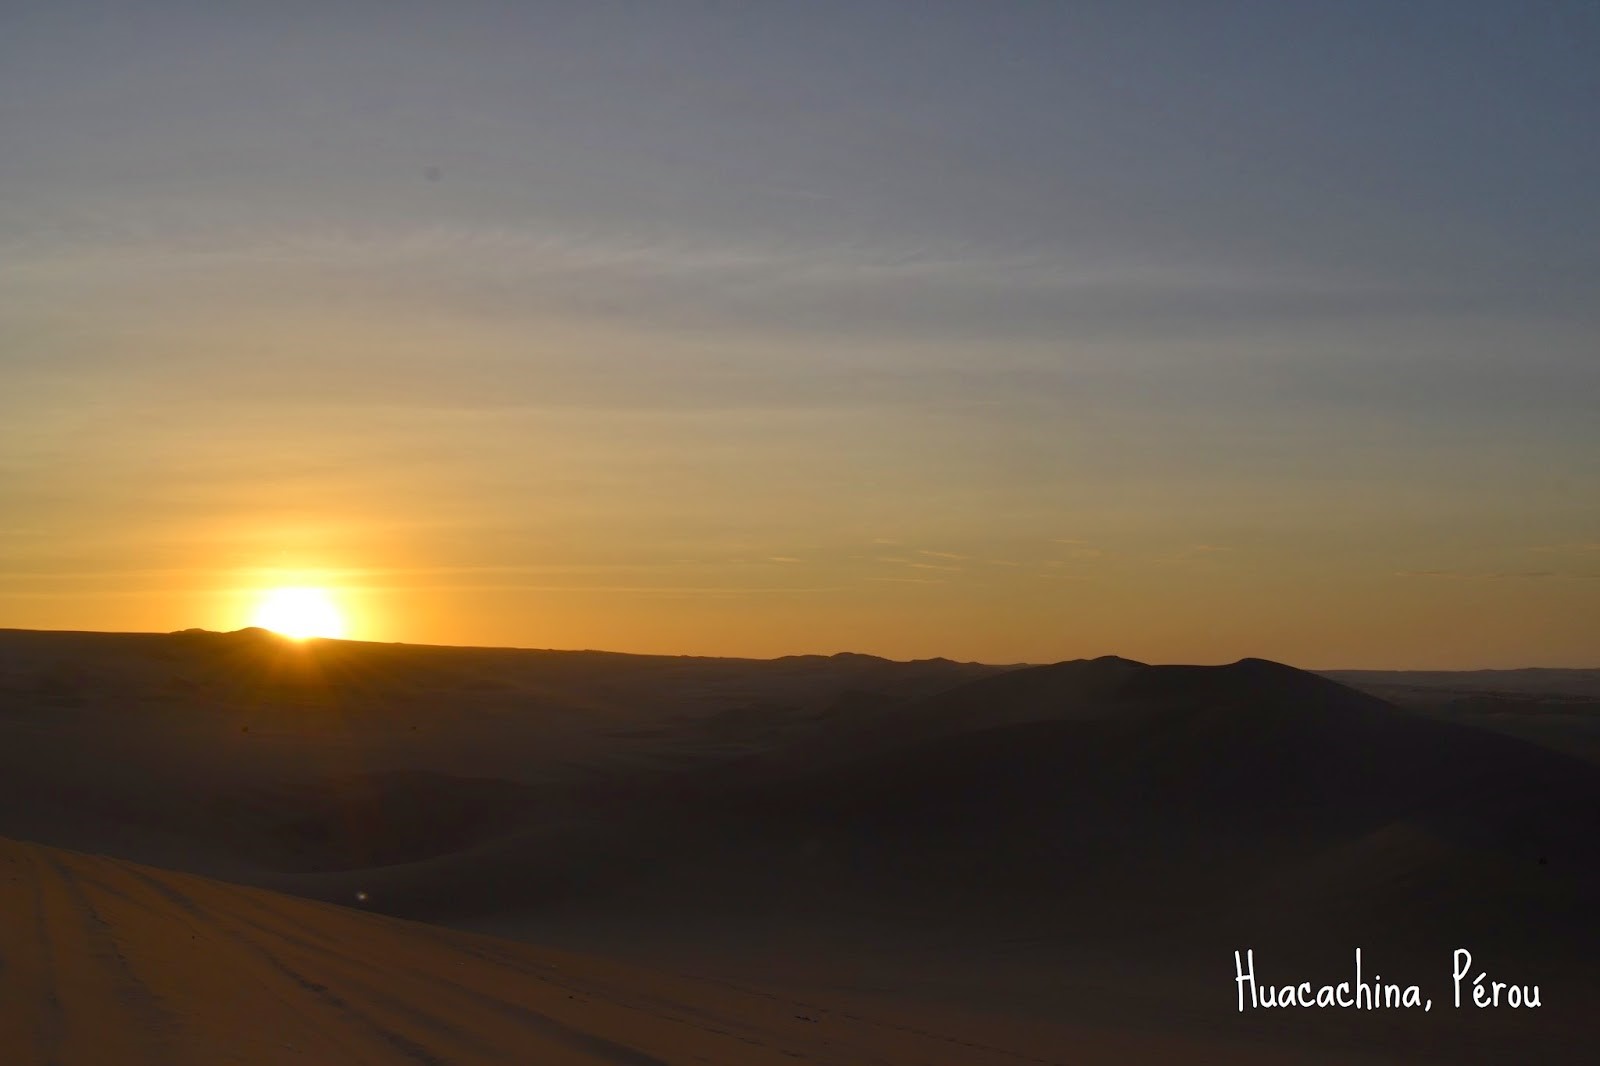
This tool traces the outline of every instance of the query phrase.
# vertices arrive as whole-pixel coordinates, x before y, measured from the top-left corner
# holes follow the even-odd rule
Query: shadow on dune
[[[994,961],[999,944],[1017,966],[1114,957],[1127,967],[1211,969],[1237,947],[1271,945],[1276,962],[1326,963],[1365,943],[1394,960],[1439,960],[1458,944],[1584,982],[1600,939],[1600,776],[1590,761],[1425,709],[1406,709],[1317,675],[1254,658],[1219,667],[1153,666],[1115,658],[1008,669],[942,662],[894,663],[862,656],[802,657],[766,662],[321,643],[291,647],[264,633],[139,636],[29,634],[0,641],[0,833],[230,878],[402,916],[531,936],[650,929],[699,945],[721,938],[886,936]]]

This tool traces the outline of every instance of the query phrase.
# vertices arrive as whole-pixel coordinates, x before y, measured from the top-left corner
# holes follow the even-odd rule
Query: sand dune
[[[1446,671],[1333,671],[1323,675],[1409,709],[1444,720],[1472,725],[1528,740],[1600,765],[1600,669],[1524,669],[1516,670]]]
[[[0,632],[0,831],[247,880],[262,876],[430,859],[514,827],[528,829],[529,814],[563,809],[539,825],[566,819],[573,795],[592,805],[595,785],[636,784],[780,743],[789,733],[853,700],[871,703],[915,697],[997,669],[949,662],[895,663],[867,656],[805,656],[773,661],[386,645],[331,641],[294,644],[264,632],[151,634]]]
[[[1024,668],[834,656],[752,661],[284,641],[265,633],[138,635],[0,633],[0,834],[112,858],[92,859],[17,844],[10,900],[62,929],[46,950],[12,912],[4,976],[47,1005],[53,967],[115,957],[83,903],[121,930],[116,950],[163,975],[118,1002],[195,1003],[223,1019],[221,959],[253,959],[256,995],[330,1005],[261,961],[263,951],[328,989],[369,1022],[328,1021],[354,1055],[406,1055],[414,1045],[438,1061],[493,1061],[522,1031],[475,1008],[426,1022],[428,1005],[465,994],[428,985],[474,963],[463,929],[522,939],[494,957],[547,960],[553,943],[617,974],[616,997],[655,982],[721,1028],[820,1062],[977,1062],[1024,1045],[1042,1061],[1116,1060],[1217,1061],[1199,1049],[1273,1047],[1278,1062],[1330,1054],[1495,1063],[1523,1048],[1542,1061],[1571,1061],[1582,1016],[1600,1002],[1592,961],[1600,951],[1600,773],[1561,743],[1533,743],[1426,706],[1409,708],[1284,665],[1251,659],[1221,667],[1155,666],[1114,658]],[[1461,943],[1556,990],[1541,1015],[1436,1018],[1241,1017],[1232,1012],[1232,950],[1253,944],[1279,966],[1324,974],[1364,944],[1397,969],[1447,981],[1448,949]],[[941,1036],[919,1050],[871,1030],[816,1041],[804,1007],[747,1031],[761,1012],[719,982]],[[174,962],[172,933],[194,916],[178,897],[228,923],[228,936],[274,938],[192,960],[203,981]],[[621,1040],[623,1015],[583,1024],[559,1014],[562,1023],[674,1062],[697,1060]],[[120,980],[116,966],[71,979],[84,989]],[[522,980],[499,970],[470,987],[490,990]],[[329,924],[321,947],[294,928]],[[377,943],[368,959],[330,942]],[[137,873],[116,858],[187,873]],[[182,1048],[224,1046],[210,1029]],[[402,1039],[374,1036],[374,1017]]]
[[[190,876],[0,839],[0,1045],[12,1065],[117,1066],[237,1063],[406,1064],[528,1063],[657,1066],[668,1063],[968,1063],[979,1066],[1074,1062],[1281,1061],[1282,1050],[1240,1042],[1143,1034],[1106,1026],[1069,1026],[836,993],[821,1001],[764,988],[625,965],[605,959],[437,929]],[[1311,1054],[1296,1061],[1341,1061]]]

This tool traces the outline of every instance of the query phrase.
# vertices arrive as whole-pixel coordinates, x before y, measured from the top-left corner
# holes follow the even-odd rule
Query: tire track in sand
[[[175,1060],[171,1041],[178,1019],[133,971],[105,919],[95,907],[73,874],[43,849],[29,846],[25,851],[34,871],[41,949],[45,950],[50,982],[46,996],[55,1001],[55,1015],[49,1022],[47,1061],[91,1061],[111,1048],[118,1066],[167,1066]]]

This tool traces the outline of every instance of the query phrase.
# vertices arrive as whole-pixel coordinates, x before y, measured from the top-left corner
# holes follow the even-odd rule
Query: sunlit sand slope
[[[1000,1064],[1068,1062],[1276,1061],[1265,1049],[1042,1024],[893,1004],[791,997],[761,989],[625,966],[605,960],[449,931],[196,877],[0,839],[0,1043],[7,1065],[115,1066],[238,1063],[582,1064],[945,1063]]]

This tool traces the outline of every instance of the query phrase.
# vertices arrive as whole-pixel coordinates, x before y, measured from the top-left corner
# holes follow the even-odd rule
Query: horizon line
[[[689,652],[644,652],[597,648],[561,648],[490,644],[447,644],[326,637],[294,638],[257,625],[230,630],[216,630],[200,627],[166,630],[43,629],[0,625],[0,633],[19,633],[97,636],[165,637],[195,634],[226,637],[249,633],[265,634],[291,644],[329,643],[471,651],[497,651],[551,654],[591,654],[642,658],[711,659],[756,662],[771,662],[795,658],[830,658],[855,657],[902,664],[935,662],[1017,669],[1026,669],[1112,657],[1147,666],[1224,666],[1248,660],[1273,662],[1312,674],[1361,673],[1429,674],[1498,673],[1542,671],[1600,672],[1600,666],[1536,666],[1440,668],[1432,667],[1304,667],[1263,656],[1246,655],[1223,663],[1152,663],[1112,653],[1096,656],[1080,656],[1045,662],[994,662],[956,659],[942,655],[900,659],[874,653],[845,650],[833,652],[796,652],[773,656],[730,655]]]

